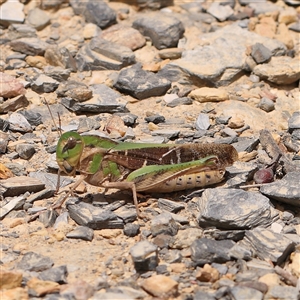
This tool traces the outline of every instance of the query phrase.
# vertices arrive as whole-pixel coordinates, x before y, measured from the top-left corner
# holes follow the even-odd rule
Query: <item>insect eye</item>
[[[63,152],[63,153],[69,150],[74,149],[77,144],[77,140],[75,138],[72,137],[68,138],[68,139],[62,150]]]

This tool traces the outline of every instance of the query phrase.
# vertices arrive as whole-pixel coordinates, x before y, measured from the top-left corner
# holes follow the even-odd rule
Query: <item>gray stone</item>
[[[236,143],[233,143],[234,148],[239,152],[245,151],[250,153],[251,152],[256,149],[256,148],[259,143],[259,138],[258,136],[255,136],[251,137],[240,137]]]
[[[246,54],[247,46],[255,41],[264,44],[272,53],[272,55],[284,55],[287,48],[282,42],[261,36],[253,32],[241,28],[236,24],[223,27],[215,32],[202,35],[202,39],[205,39],[209,45],[204,45],[195,46],[193,50],[187,50],[183,53],[182,58],[172,61],[162,68],[158,73],[161,76],[168,79],[173,82],[177,82],[188,85],[195,85],[199,87],[210,85],[215,86],[227,85],[233,81],[247,69],[245,62],[247,58]]]
[[[295,31],[296,32],[300,32],[300,21],[293,23],[288,26],[289,29]]]
[[[111,211],[98,208],[90,204],[82,202],[77,203],[76,198],[72,198],[65,203],[69,212],[70,217],[78,224],[84,226],[97,230],[102,229],[112,229],[123,228],[124,224],[122,220],[117,217],[115,213]]]
[[[155,114],[145,117],[145,121],[149,123],[150,122],[155,123],[153,124],[157,124],[165,122],[165,117],[161,115],[157,114]]]
[[[288,124],[289,130],[291,130],[300,129],[300,111],[296,112],[295,111],[290,119],[289,117]]]
[[[46,26],[50,24],[50,18],[48,14],[44,11],[36,7],[32,9],[28,12],[26,21],[33,27],[37,30],[41,30],[45,28]]]
[[[133,237],[139,234],[140,230],[140,225],[138,224],[130,223],[126,223],[123,230],[124,234],[129,237]]]
[[[117,80],[114,86],[121,92],[126,93],[140,100],[151,97],[164,95],[171,86],[171,82],[153,73],[148,71],[144,71],[138,63],[132,67],[125,69],[120,72]]]
[[[182,38],[184,32],[184,28],[182,23],[175,17],[171,15],[160,13],[149,13],[142,17],[136,19],[133,23],[133,28],[138,29],[144,36],[148,36],[152,41],[153,45],[158,49],[162,49],[167,48],[176,47],[180,38]]]
[[[271,59],[272,55],[271,51],[261,43],[257,43],[253,45],[251,51],[251,55],[257,64],[265,63],[269,61]]]
[[[0,104],[0,113],[6,113],[18,110],[18,109],[26,107],[29,105],[29,101],[27,100],[26,96],[22,95],[20,95],[13,98],[7,99],[4,103]]]
[[[9,129],[14,131],[25,132],[32,132],[32,128],[24,116],[18,113],[15,112],[11,114],[8,119],[9,125]]]
[[[254,9],[255,15],[256,16],[261,15],[259,14],[264,14],[279,11],[282,9],[279,6],[272,2],[263,0],[264,1],[252,1],[249,3],[249,7],[253,9]]]
[[[184,204],[166,199],[162,198],[159,198],[158,201],[158,207],[162,210],[167,211],[172,213],[176,213],[185,208]]]
[[[27,24],[11,24],[8,28],[8,34],[11,40],[15,40],[21,38],[33,38],[31,37],[37,38],[37,36],[36,29],[35,29],[31,26]]]
[[[72,231],[68,233],[67,233],[66,237],[68,238],[81,239],[87,241],[92,241],[94,237],[94,233],[93,229],[89,228],[85,226],[78,226]]]
[[[245,240],[254,250],[256,254],[260,259],[265,260],[271,260],[274,264],[280,265],[289,257],[290,253],[294,251],[295,247],[295,244],[283,234],[275,233],[271,230],[258,227],[252,230],[246,231]]]
[[[23,115],[29,123],[29,124],[33,126],[37,126],[41,124],[42,124],[42,117],[40,113],[36,112],[33,110],[23,110],[18,112]]]
[[[178,97],[180,98],[176,98],[170,101],[165,105],[169,107],[174,107],[182,105],[189,105],[193,104],[193,100],[189,97]]]
[[[269,199],[259,193],[254,193],[236,189],[219,189],[206,189],[202,195],[198,202],[200,214],[199,213],[198,220],[199,224],[203,227],[214,226],[220,229],[239,229],[252,228],[258,226],[269,226],[274,220],[278,219],[278,214],[271,205]]]
[[[11,41],[10,45],[13,50],[19,52],[29,55],[39,55],[43,56],[47,47],[47,44],[43,41],[38,38],[33,37],[27,38],[28,37],[24,38],[21,38]]]
[[[16,151],[22,159],[28,160],[34,155],[36,151],[34,146],[31,144],[19,144],[17,145],[16,146]]]
[[[300,194],[299,183],[300,173],[298,172],[288,172],[282,179],[278,181],[272,182],[274,183],[265,184],[260,188],[260,192],[265,195],[280,202],[282,202],[286,203],[300,207]]]
[[[260,300],[264,299],[264,294],[261,292],[255,289],[243,286],[235,286],[230,288],[230,292],[229,292],[232,299],[237,300],[245,299],[250,300]]]
[[[202,131],[200,130],[205,130],[209,129],[210,125],[210,122],[208,114],[200,113],[197,118],[195,126],[196,126],[196,129]]]
[[[10,24],[15,23],[23,23],[25,18],[25,15],[23,11],[24,7],[24,4],[14,0],[9,0],[4,2],[2,1],[1,7],[0,24],[7,26]]]
[[[69,78],[71,71],[70,69],[66,69],[58,66],[45,66],[43,70],[44,70],[45,75],[46,75],[54,79],[55,80],[60,82],[65,81]]]
[[[64,284],[67,283],[67,279],[68,273],[67,267],[64,265],[57,267],[50,268],[52,269],[46,270],[44,271],[39,274],[38,278],[45,281],[49,281],[56,282],[60,284]]]
[[[157,236],[159,234],[165,234],[173,236],[177,234],[178,229],[178,225],[177,224],[169,213],[163,213],[159,215],[154,217],[151,221],[150,229],[153,237]]]
[[[92,0],[90,0],[85,4],[85,8],[83,14],[87,23],[93,23],[97,25],[102,29],[103,29],[112,25],[116,23],[116,15],[115,11],[108,6],[104,1],[98,1],[96,2]]]
[[[232,240],[236,242],[241,240],[243,239],[245,234],[245,230],[223,230],[225,229],[220,230],[218,229],[212,228],[210,229],[205,229],[203,233],[204,236],[214,238],[212,239],[219,240]]]
[[[30,271],[38,272],[43,271],[49,269],[53,266],[54,263],[50,257],[47,257],[34,252],[28,252],[26,253],[25,253],[21,260],[17,265],[17,267],[23,270]]]
[[[13,210],[22,208],[25,203],[26,198],[23,195],[15,198],[14,198],[0,208],[0,220],[2,220],[7,214]],[[1,186],[1,182],[0,184]]]
[[[213,16],[221,22],[222,22],[229,18],[234,12],[232,8],[228,5],[222,5],[222,4],[217,2],[213,2],[209,7],[207,10],[207,12]]]
[[[272,100],[265,97],[263,97],[260,101],[258,105],[259,108],[267,112],[270,112],[274,110],[275,108],[274,100],[273,102]]]
[[[196,300],[214,300],[216,299],[213,294],[209,294],[208,292],[200,291],[202,290],[197,290],[195,293],[195,294],[193,299]]]
[[[159,130],[154,130],[151,132],[153,136],[161,136],[168,139],[172,139],[177,138],[180,132],[181,131],[174,129],[176,130],[170,129],[157,129]]]
[[[87,112],[98,113],[105,113],[103,112],[109,113],[122,112],[126,111],[126,104],[122,103],[120,94],[107,86],[108,85],[102,84],[96,84],[89,86],[93,93],[93,97],[86,101],[82,102],[78,102],[70,98],[62,98],[61,102],[64,106],[73,111],[77,113]]]
[[[253,73],[261,78],[280,85],[283,84],[292,84],[300,79],[300,68],[299,64],[298,59],[285,56],[278,57],[273,57],[269,63],[264,64],[260,64],[254,67]]]
[[[270,286],[268,291],[264,299],[269,300],[273,299],[290,300],[298,300],[299,298],[299,291],[297,287],[289,286],[284,286],[276,285],[274,286]]]
[[[40,180],[33,178],[32,178],[25,176],[16,176],[18,177],[13,177],[3,180],[1,180],[1,186],[3,186],[6,190],[4,194],[2,194],[6,197],[18,196],[27,192],[31,192],[29,193],[41,191],[46,186]]]
[[[46,228],[52,227],[55,223],[58,216],[58,214],[56,211],[47,209],[44,212],[43,209],[45,208],[41,207],[40,208],[41,213],[40,211],[38,218],[39,222],[41,222],[45,227]],[[36,213],[33,209],[37,207],[32,207],[34,208],[28,209],[28,213],[31,214],[29,213],[33,214]],[[37,212],[39,212],[38,210]]]
[[[31,86],[32,90],[33,90],[38,93],[50,93],[55,91],[59,85],[59,82],[52,78],[46,75],[42,74],[41,74],[33,81]]]
[[[145,272],[155,270],[158,264],[158,257],[157,246],[145,240],[137,243],[130,249],[130,254],[134,263],[135,268],[137,272]]]
[[[3,154],[6,152],[9,139],[9,135],[3,132],[0,132],[0,153]],[[4,130],[1,127],[0,125],[1,130]],[[1,124],[1,120],[0,122]]]
[[[191,252],[191,258],[197,265],[202,266],[205,264],[209,264],[214,262],[219,263],[224,263],[231,260],[229,254],[229,250],[236,244],[232,241],[228,240],[217,241],[205,238],[200,238],[192,243],[191,248],[190,246]]]

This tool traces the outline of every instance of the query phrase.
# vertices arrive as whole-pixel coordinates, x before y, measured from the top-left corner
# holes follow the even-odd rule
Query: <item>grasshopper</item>
[[[224,177],[226,167],[233,164],[238,158],[237,152],[233,146],[225,144],[184,144],[186,145],[118,142],[102,137],[90,135],[80,135],[75,132],[66,132],[60,137],[57,147],[56,156],[59,169],[68,175],[74,176],[78,170],[83,176],[74,186],[79,185],[83,180],[92,185],[106,188],[131,189],[135,206],[139,217],[137,192],[156,192],[163,193],[207,186],[221,182]],[[60,207],[62,203],[54,204],[54,208]]]

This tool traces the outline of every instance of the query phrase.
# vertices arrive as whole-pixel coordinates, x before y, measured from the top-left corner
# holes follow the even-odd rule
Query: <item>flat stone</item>
[[[210,122],[208,114],[202,113],[200,113],[197,118],[195,125],[196,129],[200,131],[202,130],[206,130],[209,129],[210,125],[211,125]]]
[[[184,204],[166,199],[162,198],[159,198],[158,201],[158,207],[162,210],[167,211],[172,213],[176,213],[185,208]]]
[[[34,37],[36,38],[37,36],[36,29],[35,29],[31,26],[27,24],[11,24],[8,29],[8,33],[9,35],[11,40],[20,39],[18,38]]]
[[[299,295],[299,290],[295,287],[290,286],[286,286],[276,285],[278,286],[274,286],[270,287],[267,293],[264,298],[265,299],[269,300],[274,299],[291,300],[297,300]]]
[[[154,275],[149,278],[144,280],[142,283],[142,288],[148,292],[149,293],[156,297],[163,298],[170,298],[174,297],[177,293],[178,289],[178,282],[166,276],[162,275]]]
[[[231,288],[229,293],[233,298],[235,300],[243,299],[252,300],[260,300],[264,299],[264,294],[261,292],[255,289],[243,286],[236,286]]]
[[[121,102],[121,94],[120,94],[106,85],[104,84],[96,84],[89,87],[93,93],[93,97],[87,101],[81,102],[76,101],[70,98],[62,98],[61,102],[64,106],[73,111],[77,113],[87,112],[100,113],[105,113],[103,112],[109,113],[122,112],[126,111],[126,104]]]
[[[197,265],[202,266],[207,263],[208,264],[215,262],[218,263],[224,263],[231,260],[229,253],[229,251],[235,244],[232,240],[227,240],[217,241],[205,238],[201,238],[194,241],[190,247],[191,251],[191,258]]]
[[[215,102],[224,101],[229,99],[228,93],[224,90],[215,88],[203,87],[204,88],[199,88],[192,91],[188,96],[197,101],[201,103],[206,102]]]
[[[0,72],[0,97],[8,98],[12,98],[20,95],[24,95],[26,92],[26,91],[23,84],[18,80],[14,77],[4,73]]]
[[[94,231],[90,228],[83,226],[77,226],[73,231],[69,232],[66,236],[67,238],[71,238],[80,239],[88,241],[92,241],[94,236]]]
[[[23,11],[24,7],[24,4],[14,0],[8,0],[1,4],[1,10],[0,23],[6,25],[6,26],[13,23],[23,23],[25,18],[25,15]]]
[[[37,179],[28,177],[26,176],[17,176],[19,177],[14,177],[3,180],[0,181],[0,184],[7,190],[4,194],[5,197],[8,197],[17,196],[26,192],[37,192],[41,190],[45,187],[44,183]]]
[[[159,57],[162,59],[177,59],[181,57],[183,52],[183,49],[177,48],[166,48],[168,49],[163,49],[158,52]]]
[[[58,284],[63,284],[67,283],[67,279],[68,273],[67,267],[64,265],[61,266],[52,268],[41,272],[38,277],[39,277],[39,279],[46,281],[50,281],[60,283]]]
[[[142,17],[137,18],[133,23],[133,27],[141,32],[144,36],[148,36],[152,41],[153,45],[158,49],[160,49],[176,47],[180,38],[182,38],[184,31],[184,27],[182,23],[177,18],[173,16],[169,16],[168,14],[160,13],[154,12],[156,13],[149,13]]]
[[[77,224],[88,227],[92,229],[112,229],[123,228],[124,224],[122,220],[117,217],[115,213],[111,211],[98,208],[90,204],[82,202],[76,203],[75,199],[73,198],[66,203],[70,216]]]
[[[10,45],[13,50],[19,52],[29,55],[39,55],[43,56],[47,47],[47,43],[39,39],[39,38],[32,37],[26,38],[28,37],[24,38],[21,38],[11,41]]]
[[[34,145],[30,144],[19,144],[17,145],[16,146],[16,151],[22,159],[28,160],[34,155],[36,151]]]
[[[291,130],[300,129],[300,111],[296,111],[298,112],[294,112],[291,118],[289,118],[288,123],[289,130]]]
[[[255,16],[262,14],[263,14],[280,11],[281,9],[279,6],[274,3],[268,1],[264,1],[256,2],[251,1],[249,4],[249,8],[250,6],[253,10],[254,8]]]
[[[254,250],[258,257],[263,260],[269,259],[274,263],[278,265],[285,261],[291,252],[294,251],[295,245],[293,242],[282,234],[275,233],[268,229],[260,228],[259,227],[252,230],[246,231],[245,241],[249,243]]]
[[[31,126],[27,120],[22,114],[15,112],[11,114],[10,115],[8,119],[9,125],[10,130],[15,131],[21,132],[23,133],[32,132],[33,130],[32,126]]]
[[[280,181],[272,182],[274,183],[265,184],[260,188],[260,192],[265,195],[280,202],[282,202],[297,206],[300,206],[300,198],[299,183],[300,173],[298,172],[290,172],[285,175]]]
[[[57,66],[61,67],[65,69],[70,69],[70,71],[76,72],[77,70],[76,60],[75,59],[70,52],[66,47],[48,47],[45,52],[44,56],[49,64],[53,66]]]
[[[38,272],[43,271],[49,269],[53,266],[54,263],[50,257],[48,257],[38,254],[34,252],[29,252],[25,253],[21,260],[17,265],[17,267],[23,270],[30,271]]]
[[[27,281],[27,286],[30,290],[31,291],[31,295],[37,296],[39,297],[48,294],[58,292],[60,289],[60,287],[58,283],[50,281],[45,281],[34,277]]]
[[[27,96],[21,95],[13,98],[11,98],[5,101],[4,103],[0,104],[0,113],[7,113],[13,111],[15,111],[21,108],[27,107],[29,104],[29,102],[26,97]],[[1,82],[0,84],[1,86]]]
[[[269,199],[259,193],[254,193],[236,189],[219,189],[206,189],[198,201],[199,209],[200,213],[198,217],[198,221],[201,227],[207,227],[214,226],[220,229],[239,229],[252,228],[258,226],[269,226],[274,220],[278,219],[278,214],[271,205]]]
[[[164,95],[171,86],[171,82],[157,75],[152,73],[153,72],[144,71],[138,63],[135,66],[125,69],[120,72],[117,80],[114,86],[121,92],[126,93],[140,100],[151,97],[156,96],[160,96]]]
[[[222,5],[222,4],[217,2],[213,2],[209,7],[207,11],[207,12],[213,16],[221,22],[222,22],[229,18],[234,12],[232,8],[228,5]]]
[[[120,24],[116,24],[102,31],[101,35],[101,39],[102,38],[113,43],[114,43],[127,47],[133,51],[143,47],[146,43],[146,40],[144,36],[137,30],[131,27],[128,27]]]
[[[34,80],[31,86],[31,87],[35,92],[42,93],[50,93],[56,90],[59,84],[59,82],[52,78],[44,74],[41,74]]]
[[[272,55],[271,51],[261,43],[257,43],[253,45],[251,51],[251,55],[257,64],[265,63],[269,61],[271,59]]]
[[[271,61],[268,63],[255,66],[253,70],[253,73],[258,76],[262,79],[266,79],[271,82],[281,85],[282,84],[290,84],[295,82],[300,79],[300,67],[297,59],[285,56],[281,56],[279,57],[272,57]]]

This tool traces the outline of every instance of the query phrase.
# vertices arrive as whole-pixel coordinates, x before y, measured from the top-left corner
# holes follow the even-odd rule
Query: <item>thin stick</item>
[[[291,285],[296,287],[297,285],[297,277],[294,276],[289,272],[285,270],[278,266],[276,266],[275,269],[274,269],[277,274],[281,276],[285,279],[285,281],[289,282]]]
[[[260,187],[266,185],[264,184],[253,184],[249,185],[240,186],[238,187],[244,189],[245,188]]]

